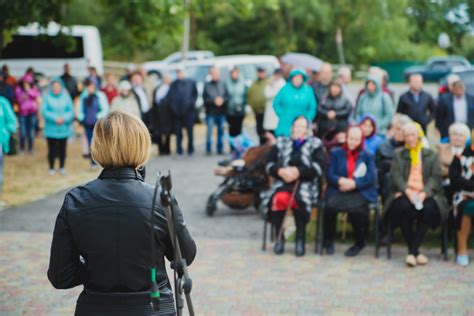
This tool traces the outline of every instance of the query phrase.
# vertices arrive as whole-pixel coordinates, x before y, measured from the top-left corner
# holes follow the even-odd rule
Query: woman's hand
[[[56,124],[61,125],[63,125],[65,120],[63,119],[65,118],[58,118],[55,120]]]
[[[356,187],[356,184],[354,180],[349,178],[341,177],[338,181],[339,189],[340,191],[345,192],[353,191]]]
[[[290,183],[295,181],[299,178],[300,174],[298,169],[295,167],[284,167],[286,168],[281,168],[278,170],[278,174],[286,183]]]
[[[330,110],[327,114],[328,119],[333,120],[336,118],[336,112],[334,110]]]

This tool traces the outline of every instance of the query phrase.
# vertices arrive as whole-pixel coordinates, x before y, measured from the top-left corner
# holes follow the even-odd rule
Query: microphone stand
[[[183,311],[184,303],[183,294],[185,297],[189,314],[190,316],[194,316],[194,310],[190,294],[192,289],[192,281],[189,275],[188,269],[186,261],[182,256],[177,234],[175,228],[176,220],[175,222],[174,208],[172,202],[171,187],[172,189],[171,175],[169,171],[167,176],[162,176],[158,173],[159,180],[162,190],[160,195],[161,203],[164,208],[171,240],[174,250],[174,259],[171,264],[171,267],[174,271],[175,292],[176,304],[176,311],[178,316],[181,316]]]

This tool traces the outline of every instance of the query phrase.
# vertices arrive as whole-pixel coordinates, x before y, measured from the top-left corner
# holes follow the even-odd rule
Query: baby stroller
[[[209,196],[206,208],[206,213],[212,217],[217,209],[217,204],[220,199],[226,205],[233,209],[244,209],[253,205],[259,212],[259,196],[261,192],[266,190],[270,187],[269,178],[265,170],[266,155],[269,151],[272,145],[264,145],[257,147],[253,147],[247,150],[242,159],[234,160],[229,163],[221,165],[215,169],[215,174],[224,177],[224,181],[220,184],[216,191]]]

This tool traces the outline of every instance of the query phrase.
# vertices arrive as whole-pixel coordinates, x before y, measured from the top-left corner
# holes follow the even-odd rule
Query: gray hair
[[[458,122],[457,122],[450,125],[449,130],[449,135],[453,134],[451,133],[457,133],[462,134],[467,138],[465,139],[469,139],[470,133],[471,132],[469,128],[466,124]]]
[[[408,116],[404,114],[398,113],[396,113],[393,117],[391,123],[392,126],[398,123],[402,125],[403,126],[409,123],[413,122],[413,120]]]

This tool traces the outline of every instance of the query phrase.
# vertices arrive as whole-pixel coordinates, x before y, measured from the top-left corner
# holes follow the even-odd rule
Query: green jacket
[[[4,97],[0,96],[0,142],[2,146],[4,153],[8,153],[10,149],[9,144],[11,134],[15,133],[17,128],[17,118],[11,106],[9,101]]]
[[[442,186],[442,180],[440,164],[436,153],[429,149],[424,148],[422,151],[422,171],[424,186],[423,192],[426,192],[427,197],[433,197],[440,211],[442,221],[447,219],[449,212],[449,208]],[[409,176],[411,163],[410,160],[409,151],[405,148],[396,152],[393,160],[391,169],[392,181],[392,193],[385,203],[385,210],[387,210],[394,198],[395,193],[404,192],[407,187],[407,181]]]
[[[268,81],[267,79],[260,80],[256,79],[252,84],[248,90],[247,97],[247,101],[250,106],[256,114],[263,114],[265,111],[266,100],[264,92],[266,86]]]

